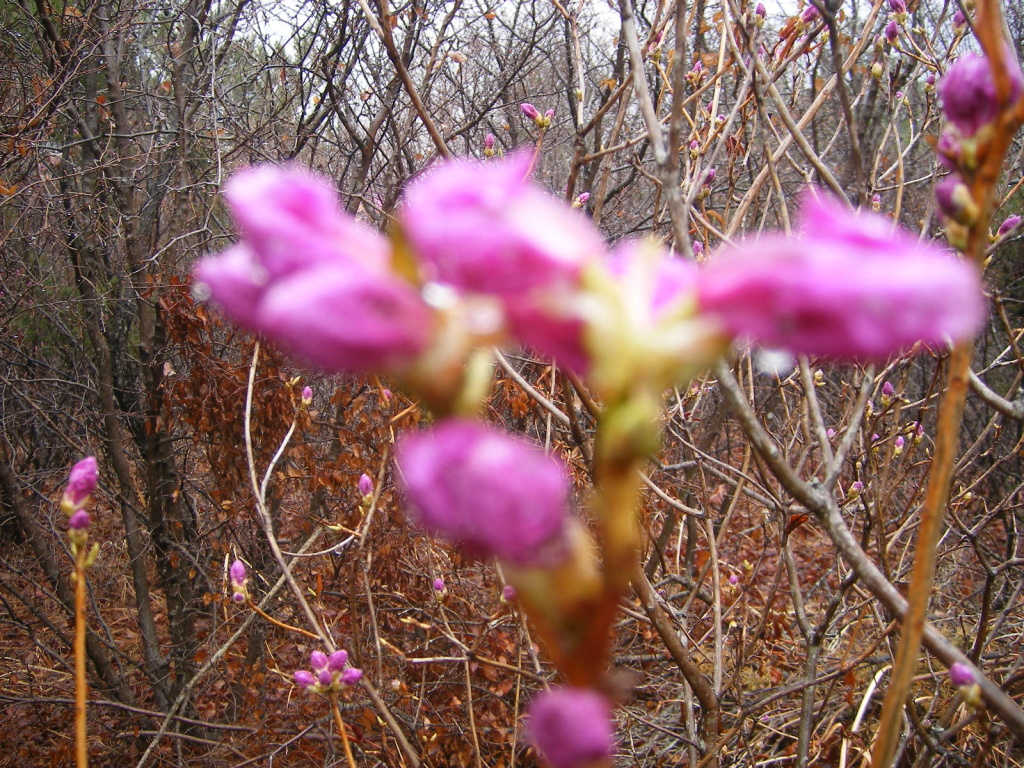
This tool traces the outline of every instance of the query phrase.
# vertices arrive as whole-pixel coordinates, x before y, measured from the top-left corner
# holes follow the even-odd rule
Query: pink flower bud
[[[979,214],[979,209],[972,196],[969,188],[960,176],[955,173],[942,179],[936,186],[935,193],[939,209],[946,218],[965,225],[969,225],[974,222]]]
[[[246,596],[244,592],[239,592],[237,591],[232,593],[232,600],[237,603],[245,602]]]
[[[303,405],[307,406],[312,403],[313,396],[313,392],[311,387],[307,386],[302,389],[301,395],[301,401]]]
[[[354,667],[349,667],[342,672],[340,679],[341,683],[345,685],[352,686],[358,683],[362,677],[363,673],[362,670]]]
[[[899,25],[895,20],[891,20],[887,25],[885,29],[885,36],[890,45],[895,45],[899,37]]]
[[[957,10],[952,18],[952,24],[955,31],[961,31],[966,25],[966,18],[964,14],[961,10]]]
[[[430,431],[403,436],[396,450],[397,462],[409,505],[416,518],[428,531],[458,542],[474,553],[496,556],[523,566],[552,562],[562,554],[563,537],[567,520],[570,482],[564,465],[533,446],[496,429],[465,419],[448,419],[437,423]]]
[[[235,560],[231,565],[229,569],[229,575],[232,587],[240,591],[248,581],[246,565],[240,560]]]
[[[445,580],[439,577],[434,580],[432,585],[434,590],[437,592],[444,592],[446,589]]]
[[[889,6],[891,11],[898,14],[907,13],[907,8],[904,0],[889,0]]]
[[[812,4],[809,4],[800,15],[801,21],[806,25],[808,25],[815,21],[820,15],[818,8]]]
[[[750,243],[724,247],[707,265],[697,282],[700,308],[716,316],[732,334],[753,337],[766,347],[825,357],[883,359],[920,341],[932,344],[967,338],[978,331],[986,311],[980,280],[973,266],[902,230],[892,231],[891,222],[876,214],[850,211],[831,198],[806,194],[803,207],[803,234],[799,239],[770,234]]]
[[[882,396],[891,398],[894,393],[894,387],[890,381],[885,381],[882,386],[881,391]]]
[[[302,688],[308,690],[316,685],[316,680],[313,674],[307,670],[298,670],[294,672],[294,678],[297,685]]]
[[[462,160],[445,162],[409,187],[400,219],[405,233],[426,269],[428,278],[464,291],[498,295],[503,297],[520,296],[534,289],[576,280],[584,265],[599,256],[604,250],[603,238],[584,216],[525,180],[531,159],[523,153],[509,159],[484,164]]]
[[[583,192],[577,197],[577,201],[579,202],[581,206],[585,204],[590,198],[591,194],[588,192]]]
[[[84,531],[88,529],[91,523],[91,516],[83,509],[79,509],[71,515],[68,521],[68,528],[73,531]]]
[[[516,599],[517,595],[516,589],[511,585],[505,585],[502,591],[502,601],[509,603]]]
[[[967,52],[951,65],[937,87],[945,118],[967,136],[973,136],[981,127],[990,123],[994,120],[1000,108],[990,64],[985,56]],[[1008,50],[1003,58],[1008,70],[1010,88],[1009,103],[1013,103],[1024,91],[1024,77],[1012,54]]]
[[[1001,237],[1006,235],[1017,228],[1021,224],[1022,216],[1014,214],[1006,218],[999,228],[997,234],[997,236]]]
[[[830,428],[826,430],[826,437],[831,440],[831,439],[835,437],[836,433],[835,429]]]
[[[608,760],[616,747],[610,704],[604,696],[594,690],[579,688],[556,688],[538,693],[533,699],[527,712],[526,735],[553,768],[579,768]]]
[[[949,669],[949,674],[951,682],[958,687],[963,687],[972,685],[977,682],[973,670],[967,664],[960,662],[955,662]]]
[[[325,668],[316,672],[316,680],[318,684],[324,688],[330,688],[334,683],[334,675],[329,669]]]
[[[739,576],[735,574],[731,574],[728,579],[730,584],[734,586],[738,584],[740,580]]]
[[[696,257],[701,257],[704,252],[704,245],[700,240],[695,240],[692,244],[692,251]]]
[[[328,656],[321,651],[317,650],[312,652],[310,656],[310,665],[313,670],[318,672],[324,669],[326,669],[329,662]]]
[[[894,440],[894,448],[896,453],[901,452],[905,445],[905,439],[901,436],[897,436]]]
[[[348,657],[347,651],[339,649],[329,655],[326,668],[333,672],[342,672],[345,668],[347,663]]]
[[[484,146],[485,150],[493,150],[496,141],[495,137],[493,133],[488,133],[485,138],[484,142]]]
[[[766,8],[763,2],[758,2],[755,8],[755,16],[764,19],[767,14]]]
[[[554,117],[555,111],[554,109],[548,109],[544,114],[544,118],[549,121]]]
[[[524,116],[531,120],[536,120],[540,115],[540,114],[536,107],[530,103],[522,103],[520,108]]]
[[[374,483],[371,477],[365,473],[362,473],[359,479],[358,484],[359,493],[364,497],[372,495],[374,490]]]
[[[71,514],[86,504],[94,491],[98,481],[98,466],[95,457],[89,456],[77,462],[69,472],[68,481],[62,499],[62,508],[66,514]]]

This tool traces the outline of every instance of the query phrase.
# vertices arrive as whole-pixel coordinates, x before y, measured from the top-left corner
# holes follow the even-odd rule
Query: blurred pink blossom
[[[587,218],[528,181],[530,158],[526,153],[485,164],[464,160],[449,161],[428,172],[408,189],[400,218],[405,233],[431,280],[450,285],[458,290],[510,297],[559,282],[576,280],[583,266],[603,252],[603,239]]]
[[[565,687],[552,689],[536,694],[530,704],[526,716],[526,735],[553,768],[581,768],[607,760],[616,748],[610,702],[600,693],[590,689]]]
[[[883,359],[921,341],[932,344],[968,338],[978,330],[986,312],[980,279],[973,266],[902,230],[893,231],[890,222],[877,214],[850,211],[832,198],[806,193],[802,210],[803,232],[798,239],[771,234],[747,243],[728,246],[719,251],[700,274],[698,291],[700,308],[719,317],[721,323],[735,335],[752,337],[764,346],[798,353],[846,359]]]
[[[428,431],[404,435],[396,449],[396,458],[411,513],[426,530],[461,544],[470,551],[483,556],[495,556],[519,565],[549,564],[560,557],[568,513],[570,482],[565,466],[539,448],[492,427],[467,419],[448,419],[437,423]]]

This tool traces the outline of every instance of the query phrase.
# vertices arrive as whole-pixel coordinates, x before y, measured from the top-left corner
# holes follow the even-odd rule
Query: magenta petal
[[[575,279],[584,265],[601,254],[604,240],[583,214],[528,182],[529,156],[518,155],[506,160],[483,163],[462,160],[445,162],[409,187],[400,219],[408,239],[427,268],[428,278],[465,291],[508,296]]]
[[[234,174],[225,186],[224,194],[229,203],[243,239],[251,248],[271,279],[280,278],[319,263],[354,263],[378,269],[387,266],[391,247],[385,238],[343,211],[332,181],[298,166],[277,166],[267,165],[248,168]]]
[[[429,531],[455,541],[478,554],[499,557],[521,565],[547,563],[559,555],[567,520],[570,483],[565,466],[542,451],[508,434],[470,420],[447,419],[426,432],[404,436],[395,452],[408,502],[420,523]]]
[[[324,268],[304,271],[292,277],[275,283],[267,292],[260,308],[259,323],[269,337],[283,344],[296,355],[325,370],[335,372],[362,373],[399,367],[424,350],[430,338],[433,321],[431,312],[414,289],[397,277],[356,268]]]
[[[238,244],[218,254],[200,260],[193,271],[195,280],[209,296],[232,320],[253,330],[258,330],[258,307],[266,287],[267,273],[254,259],[251,251],[245,244]]]

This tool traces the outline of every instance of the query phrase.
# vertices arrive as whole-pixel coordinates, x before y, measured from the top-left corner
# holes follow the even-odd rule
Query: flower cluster
[[[328,655],[320,651],[313,651],[310,656],[310,670],[298,670],[294,672],[294,679],[298,686],[313,693],[324,694],[330,694],[340,692],[345,687],[355,685],[362,678],[362,670],[348,665],[348,653],[344,650],[337,650]]]
[[[791,353],[840,358],[884,358],[920,342],[940,344],[972,335],[985,313],[980,283],[972,267],[898,229],[878,214],[850,211],[831,198],[807,193],[800,238],[777,234],[721,248],[699,266],[650,241],[624,241],[611,251],[586,216],[529,182],[530,157],[520,154],[483,163],[459,159],[438,165],[408,187],[392,241],[345,214],[329,181],[297,168],[261,167],[238,172],[224,190],[242,236],[239,244],[198,264],[196,278],[229,316],[329,372],[390,374],[442,414],[471,412],[484,393],[473,389],[473,355],[495,343],[521,343],[585,377],[605,402],[623,402],[639,389],[655,394],[706,369],[737,337]],[[479,553],[519,565],[558,561],[566,547],[569,489],[566,470],[535,447],[466,419],[447,418],[422,434],[407,436],[397,450],[404,491],[422,527]],[[358,487],[364,501],[372,492],[372,481],[365,475]],[[476,378],[487,385],[490,372]]]

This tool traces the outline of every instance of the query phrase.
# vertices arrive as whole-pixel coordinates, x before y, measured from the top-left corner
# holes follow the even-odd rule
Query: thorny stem
[[[88,550],[84,544],[75,547],[75,634],[74,643],[75,665],[75,706],[76,762],[77,768],[88,768],[87,709],[88,684],[86,674],[86,648],[85,644],[87,628],[86,623],[86,560],[88,556]]]

